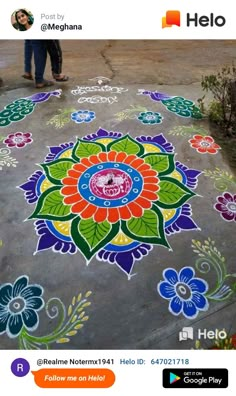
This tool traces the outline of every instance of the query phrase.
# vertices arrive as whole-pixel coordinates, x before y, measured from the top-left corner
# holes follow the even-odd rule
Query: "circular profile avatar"
[[[34,18],[31,12],[25,9],[18,9],[20,10],[16,10],[12,15],[11,21],[12,25],[16,30],[23,31],[30,29],[34,22]]]

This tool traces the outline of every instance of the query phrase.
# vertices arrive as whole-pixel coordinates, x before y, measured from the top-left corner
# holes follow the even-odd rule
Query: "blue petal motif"
[[[27,299],[26,305],[26,309],[30,309],[39,310],[43,308],[44,304],[44,300],[42,298],[38,297],[34,297],[34,298]]]
[[[7,325],[10,315],[10,313],[6,310],[1,309],[3,307],[0,307],[0,330],[0,334],[3,334],[6,330]]]
[[[81,139],[84,140],[88,141],[95,140],[96,140],[100,138],[106,137],[110,137],[114,139],[117,139],[123,136],[124,135],[120,132],[106,131],[105,129],[99,128],[96,133],[91,134],[86,136]]]
[[[67,142],[57,146],[53,146],[49,147],[50,152],[47,155],[45,159],[45,163],[53,161],[57,157],[58,157],[60,153],[61,153],[66,149],[71,148],[75,145],[74,144],[73,142]]]
[[[174,147],[171,143],[167,141],[163,134],[160,134],[153,137],[151,136],[144,136],[144,135],[137,137],[136,138],[137,141],[143,143],[147,143],[156,145],[161,147],[163,152],[167,152],[171,153],[174,152]]]
[[[28,283],[28,277],[24,276],[20,277],[19,277],[15,282],[13,286],[12,298],[14,298],[20,295],[23,290],[24,290]]]
[[[28,182],[25,183],[19,186],[19,188],[25,191],[24,196],[27,202],[27,203],[31,204],[35,203],[38,199],[38,196],[36,190],[37,183],[39,179],[43,174],[44,173],[40,171],[36,171],[35,173],[28,178]]]
[[[146,256],[151,251],[153,247],[152,245],[144,244],[140,244],[134,248],[126,251],[121,252],[117,252],[109,251],[102,249],[98,252],[96,258],[100,261],[106,261],[111,264],[115,264],[123,271],[127,274],[129,279],[131,274],[136,260],[141,260],[143,256]]]
[[[12,297],[12,285],[10,284],[6,284],[0,288],[0,305],[2,305],[6,306],[11,301]]]
[[[172,285],[174,285],[179,281],[177,272],[173,269],[169,268],[165,270],[164,269],[163,275],[164,277],[167,281],[168,282]]]
[[[186,283],[189,284],[189,282],[193,277],[195,274],[194,270],[192,269],[194,268],[189,267],[186,267],[182,268],[179,274],[179,278],[180,282]]]
[[[25,299],[31,299],[33,297],[38,297],[42,295],[43,293],[43,288],[41,286],[35,285],[31,285],[27,287],[21,292],[21,297]]]
[[[202,171],[197,171],[199,170],[189,168],[181,163],[177,161],[176,163],[176,167],[177,171],[179,168],[185,175],[187,180],[186,185],[188,187],[192,189],[194,189],[197,187],[198,183],[198,177],[201,173],[202,175]]]
[[[54,252],[59,252],[65,254],[65,253],[74,254],[76,253],[77,249],[74,243],[72,242],[68,242],[60,240],[60,239],[53,234],[52,233],[48,228],[46,222],[43,220],[37,220],[34,224],[38,236],[40,237],[38,243],[36,251],[36,253],[40,251],[46,250],[52,248]]]
[[[175,287],[168,282],[161,282],[158,286],[158,290],[160,295],[164,298],[166,299],[170,299],[176,295]]]
[[[11,338],[17,337],[21,331],[23,324],[22,318],[20,314],[13,314],[15,315],[11,315],[8,321],[7,328],[7,335]]]
[[[172,314],[176,315],[180,315],[178,314],[182,311],[183,305],[183,300],[182,302],[178,296],[174,297],[170,302],[169,306],[169,310]]]
[[[208,285],[206,281],[203,280],[198,278],[194,278],[189,281],[188,284],[193,292],[205,293],[208,289]]]
[[[188,300],[183,302],[183,313],[186,318],[188,318],[193,319],[197,317],[198,313],[195,305],[192,301]]]
[[[22,317],[24,324],[27,329],[32,331],[36,329],[38,325],[39,320],[37,312],[36,312],[33,310],[29,309],[25,309],[22,313]]]
[[[199,310],[207,311],[209,307],[209,304],[207,299],[202,294],[198,293],[193,293],[192,297],[192,301],[196,306]]]

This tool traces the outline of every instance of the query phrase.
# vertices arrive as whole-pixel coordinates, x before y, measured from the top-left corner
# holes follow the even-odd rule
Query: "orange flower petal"
[[[159,190],[160,187],[158,185],[154,184],[152,184],[144,183],[144,185],[143,189],[145,190],[154,191],[154,192]]]
[[[133,216],[138,218],[142,216],[143,214],[143,208],[139,206],[136,202],[132,202],[127,205]]]
[[[100,162],[99,158],[95,155],[91,155],[89,158],[89,159],[92,164],[96,164],[100,163]]]
[[[130,163],[130,164],[132,167],[137,169],[140,165],[144,164],[144,160],[139,158],[136,158],[135,160]]]
[[[66,186],[62,188],[61,191],[62,195],[72,195],[78,192],[78,190],[77,186]]]
[[[83,171],[87,170],[87,166],[86,166],[81,163],[77,163],[79,164],[75,164],[73,167],[73,169],[78,170],[76,171],[85,172]]]
[[[99,158],[101,162],[107,162],[107,153],[103,152],[100,152],[98,155]]]
[[[151,169],[151,166],[149,164],[143,163],[144,164],[140,166],[136,169],[141,172],[147,170]]]
[[[91,218],[97,210],[98,208],[95,206],[91,204],[89,204],[84,210],[81,214],[81,218],[86,219]]]
[[[147,177],[152,176],[150,177],[155,176],[157,175],[157,172],[153,170],[149,169],[151,170],[146,170],[141,172],[141,174],[144,178]]]
[[[73,185],[77,185],[78,183],[78,179],[76,179],[69,177],[64,178],[62,179],[62,183],[65,185],[70,185],[68,186]]]
[[[202,141],[204,138],[202,135],[194,135],[193,138],[194,139]]]
[[[222,148],[218,145],[219,144],[213,143],[211,146],[211,148],[217,149],[217,150]]]
[[[159,181],[160,180],[156,177],[145,177],[144,182],[147,183],[157,184]]]
[[[210,136],[206,136],[205,138],[204,136],[204,141],[205,141],[209,143],[214,143],[214,139]]]
[[[94,216],[94,221],[98,222],[102,222],[106,220],[107,218],[107,208],[98,208],[98,209]]]
[[[71,208],[71,212],[74,213],[79,213],[83,211],[89,204],[86,200],[85,201],[84,199],[79,202],[75,203]]]
[[[152,205],[152,202],[151,201],[144,198],[140,196],[134,201],[138,204],[138,205],[145,209],[150,209]]]
[[[129,155],[124,161],[124,163],[129,164],[136,159],[137,159],[137,156],[135,155]]]
[[[89,158],[82,158],[80,163],[85,166],[86,166],[86,168],[90,167],[94,164],[91,162],[90,162]]]
[[[108,160],[111,161],[115,161],[116,159],[117,152],[115,151],[110,151],[108,154]]]
[[[123,220],[129,220],[131,217],[132,216],[130,211],[129,210],[127,206],[124,206],[119,208],[120,218]]]
[[[206,153],[208,151],[207,147],[198,147],[197,150],[197,152],[202,153]]]
[[[119,212],[117,208],[109,208],[108,211],[108,221],[111,223],[116,223],[120,218]]]
[[[69,205],[72,204],[79,202],[83,199],[77,192],[76,194],[68,196],[64,198],[64,203]]]
[[[68,176],[69,176],[73,178],[78,179],[81,175],[82,173],[77,171],[73,169],[71,169],[67,172]]]
[[[157,199],[157,194],[156,194],[153,192],[145,190],[144,189],[140,195],[141,197],[146,198],[149,200],[154,201],[158,200]]]
[[[115,162],[123,162],[124,160],[127,156],[127,154],[123,152],[119,152],[117,155],[115,160],[117,161]],[[109,155],[108,156],[109,158]]]
[[[207,151],[208,153],[215,154],[217,153],[217,149],[213,148],[208,148]]]

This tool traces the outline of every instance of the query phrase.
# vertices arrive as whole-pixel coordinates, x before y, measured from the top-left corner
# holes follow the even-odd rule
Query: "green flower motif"
[[[160,113],[156,112],[149,111],[145,112],[141,112],[137,118],[144,124],[149,124],[149,125],[162,123],[163,118]]]

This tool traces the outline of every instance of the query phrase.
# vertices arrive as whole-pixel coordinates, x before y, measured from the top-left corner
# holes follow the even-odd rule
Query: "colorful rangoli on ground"
[[[162,134],[153,137],[141,136],[134,139],[119,132],[109,132],[100,128],[97,132],[76,141],[62,144],[60,146],[52,147],[41,166],[20,188],[24,191],[27,202],[35,205],[33,212],[28,218],[35,220],[35,228],[39,238],[36,252],[48,249],[58,252],[73,254],[80,251],[88,263],[94,257],[101,261],[115,264],[130,277],[135,261],[147,255],[154,245],[171,249],[167,236],[174,233],[198,228],[191,216],[191,207],[188,201],[196,195],[193,191],[197,185],[197,179],[201,172],[186,166],[175,160],[174,148]]]

